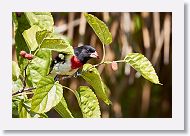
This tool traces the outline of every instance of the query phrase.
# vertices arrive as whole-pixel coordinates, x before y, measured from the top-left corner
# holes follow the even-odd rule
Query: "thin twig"
[[[25,88],[24,90],[18,91],[12,94],[12,96],[15,96],[20,95],[24,92],[27,93],[31,92],[29,93],[34,93],[30,91],[36,89],[36,87],[32,87],[30,88]],[[68,87],[64,86],[62,86],[62,87],[67,89],[74,93],[75,95],[75,91]],[[21,93],[21,91],[22,91],[22,92]]]
[[[113,61],[106,61],[99,63],[95,65],[94,65],[81,73],[86,72],[92,69],[93,68],[97,67],[103,64],[111,64]],[[123,60],[116,60],[118,61],[114,61],[114,62],[119,63],[123,63],[127,61]]]
[[[18,91],[21,93],[22,93],[26,86],[26,79],[27,77],[26,70],[30,62],[29,60],[28,63],[25,67],[24,70],[24,76],[22,80],[23,86],[22,90]]]
[[[12,94],[12,96],[16,96],[22,94],[24,92],[32,92],[30,91],[36,89],[36,87],[32,87],[30,88],[26,88],[18,91]]]
[[[105,59],[105,45],[103,43],[103,55],[102,59],[100,63],[103,63]]]
[[[75,93],[75,91],[68,87],[64,86],[61,86],[64,88],[70,90],[74,95]]]

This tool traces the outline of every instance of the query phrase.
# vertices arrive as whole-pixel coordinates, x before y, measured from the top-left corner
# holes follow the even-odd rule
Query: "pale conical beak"
[[[99,58],[99,57],[96,51],[92,53],[91,52],[90,57],[95,58]]]

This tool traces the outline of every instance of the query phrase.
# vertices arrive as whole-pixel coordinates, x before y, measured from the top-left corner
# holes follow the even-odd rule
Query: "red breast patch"
[[[80,61],[76,56],[73,56],[71,59],[71,68],[74,69],[79,68],[83,65]]]

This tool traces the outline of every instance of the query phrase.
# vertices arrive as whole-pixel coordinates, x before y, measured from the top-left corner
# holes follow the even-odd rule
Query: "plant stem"
[[[92,66],[94,67],[91,68],[96,67],[97,67],[103,64],[111,64],[113,61],[105,61],[103,62]],[[122,63],[126,61],[124,60],[116,60],[118,61],[114,61],[114,62],[118,63]],[[91,69],[90,67],[89,69]]]
[[[26,88],[16,92],[12,94],[12,96],[16,96],[21,95],[24,91],[26,94],[30,94],[34,93],[30,91],[36,89],[36,87],[32,87],[30,88]],[[64,86],[62,86],[62,87],[67,89],[71,91],[71,92],[75,94],[75,91],[68,87]]]
[[[68,87],[64,86],[61,86],[64,88],[70,90],[74,95],[75,93],[75,91]]]
[[[105,45],[103,43],[102,46],[103,54],[101,62],[95,65],[93,65],[93,67],[97,65],[98,66],[104,63],[105,57]],[[91,68],[90,67],[90,69],[91,69]]]
[[[35,52],[34,53],[34,57],[40,49],[41,48],[37,48]]]
[[[102,59],[100,63],[103,63],[105,59],[105,45],[103,44],[102,48],[103,46],[102,50],[103,48],[103,55]]]
[[[99,63],[95,65],[94,65],[85,71],[85,72],[91,70],[91,69],[99,66],[103,64],[111,64],[113,61],[104,61]],[[114,61],[114,62],[119,63],[123,63],[127,61],[123,60],[116,60],[118,61]],[[102,58],[102,60],[103,60],[103,59]]]
[[[123,60],[116,60],[118,61],[113,61],[117,63],[123,63],[127,61]]]
[[[26,95],[31,94],[33,94],[33,92],[29,91],[31,92],[24,92]],[[23,94],[23,91],[22,93],[19,93],[15,95],[13,95],[13,97],[18,96]]]
[[[24,88],[25,90],[26,84],[26,79],[27,77],[26,70],[30,62],[29,60],[28,62],[24,69],[24,75],[22,80],[23,86],[22,90],[18,91],[21,92],[23,92]]]
[[[34,93],[30,91],[36,89],[36,87],[32,87],[30,88],[26,88],[18,91],[12,94],[12,96],[17,96],[22,94],[23,92],[27,93],[31,92],[29,93]]]

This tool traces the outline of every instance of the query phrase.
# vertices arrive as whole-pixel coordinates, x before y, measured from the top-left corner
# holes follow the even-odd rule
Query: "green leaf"
[[[23,35],[30,48],[32,51],[36,50],[37,47],[44,48],[50,50],[56,51],[58,52],[62,52],[68,54],[74,54],[74,52],[73,48],[70,44],[68,40],[63,35],[59,34],[55,34],[51,32],[46,30],[40,31],[39,27],[34,25],[28,30],[24,31]],[[34,36],[29,36],[32,35]]]
[[[100,97],[105,103],[109,105],[110,103],[111,105],[111,101],[109,100],[107,95],[106,92],[104,84],[97,69],[96,68],[92,68],[92,66],[91,64],[86,64],[84,65],[83,66],[82,73],[81,75],[94,89],[98,97]],[[90,70],[87,69],[91,68]]]
[[[23,87],[22,81],[19,79],[15,80],[17,81],[12,81],[12,93],[15,93],[22,89]]]
[[[137,53],[129,53],[125,58],[124,60],[129,64],[136,70],[146,79],[152,82],[153,83],[162,85],[160,84],[162,83],[160,83],[157,75],[151,63],[144,55]]]
[[[41,48],[44,48],[56,51],[61,52],[68,54],[74,54],[73,51],[72,45],[71,47],[68,41],[65,41],[61,39],[47,39],[45,40],[44,40],[41,46]]]
[[[39,47],[44,48],[51,50],[57,51],[58,52],[62,52],[68,54],[74,54],[74,52],[73,48],[70,44],[68,40],[64,37],[60,35],[56,34],[51,34],[53,33],[49,34],[49,36],[45,38],[41,44],[41,46]]]
[[[18,110],[18,101],[12,101],[12,118],[18,118],[19,117]]]
[[[25,98],[26,99],[22,99],[19,103],[18,106],[18,110],[19,118],[47,118],[47,115],[43,113],[41,114],[36,113],[32,111],[31,110],[31,99]]]
[[[35,56],[30,63],[27,68],[27,84],[30,86],[36,86],[38,82],[39,82],[41,78],[49,74],[49,69],[51,64],[52,58],[51,51],[43,49],[39,50],[37,54]]]
[[[31,26],[28,21],[25,15],[26,14],[23,14],[19,17],[16,16],[16,13],[14,17],[13,15],[14,19],[13,21],[18,23],[18,31],[19,29],[20,33],[23,33],[23,31],[29,29]]]
[[[15,81],[19,78],[20,72],[20,68],[19,68],[17,63],[14,61],[12,61],[12,80]]]
[[[20,68],[19,68],[17,63],[14,61],[12,61],[12,81],[13,79],[12,84],[12,93],[13,93],[17,92],[23,88],[23,86],[22,82],[19,77],[20,73]]]
[[[54,82],[54,79],[51,77],[42,77],[37,86],[37,88],[34,93],[34,95],[32,99],[32,105],[31,110],[37,113],[43,113],[48,111],[53,107],[57,105],[61,100],[63,96],[63,92],[62,85],[57,82]]]
[[[66,118],[73,118],[72,114],[68,108],[67,104],[64,98],[63,96],[61,100],[54,108],[61,116],[61,117]]]
[[[20,99],[21,96],[14,96],[12,99],[12,117],[14,118],[18,118],[19,117],[18,110],[18,106],[21,100],[21,97]]]
[[[96,17],[93,15],[85,13],[84,15],[87,21],[94,31],[99,38],[101,40],[102,44],[109,45],[112,41],[112,37],[111,33],[110,33],[108,28],[104,22],[100,20]]]
[[[54,23],[53,18],[50,12],[26,12],[24,13],[28,21],[31,26],[36,25],[37,25],[43,30],[47,30],[53,32],[54,28],[53,27]]]
[[[31,103],[27,100],[26,102],[23,98],[23,100],[21,100],[18,106],[19,119],[20,118],[31,118],[32,116],[30,114],[30,109]]]
[[[36,37],[35,37],[39,46],[41,46],[42,43],[44,39],[48,37],[51,33],[50,31],[44,30],[43,31],[39,31],[36,33]]]
[[[89,87],[85,86],[81,86],[77,89],[76,93],[75,93],[80,107],[84,118],[100,118],[100,116],[101,114],[99,105],[98,100],[95,94],[94,93]]]
[[[31,51],[35,51],[38,47],[39,46],[36,40],[36,32],[40,31],[41,29],[39,26],[35,25],[32,26],[32,27],[24,31],[22,34],[28,46],[28,47]]]
[[[63,36],[59,34],[55,34],[51,32],[46,30],[40,31],[41,29],[37,25],[33,25],[30,29],[26,30],[23,32],[23,36],[27,44],[31,51],[33,51],[37,49],[38,47],[56,51],[65,53],[70,54],[74,54],[74,52],[72,46],[70,45],[68,40]]]

